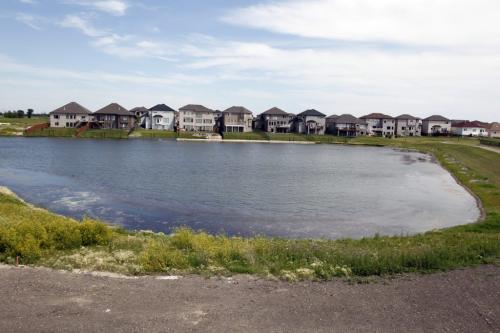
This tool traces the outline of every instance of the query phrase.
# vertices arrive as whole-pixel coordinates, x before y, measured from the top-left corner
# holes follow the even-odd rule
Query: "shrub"
[[[86,246],[97,245],[105,245],[109,244],[112,238],[112,231],[108,226],[101,222],[94,220],[88,219],[84,219],[82,223],[79,226],[79,231],[81,235],[81,239],[82,245]]]

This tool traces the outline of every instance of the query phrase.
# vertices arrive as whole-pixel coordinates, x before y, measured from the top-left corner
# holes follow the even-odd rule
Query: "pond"
[[[58,213],[79,218],[86,216],[95,217],[130,229],[169,232],[175,227],[184,226],[213,233],[244,236],[261,235],[295,238],[317,237],[334,238],[411,234],[475,221],[480,213],[474,198],[428,155],[385,148],[360,146],[234,143],[179,142],[172,140],[107,140],[43,138],[0,138],[0,185],[8,186],[25,200]]]

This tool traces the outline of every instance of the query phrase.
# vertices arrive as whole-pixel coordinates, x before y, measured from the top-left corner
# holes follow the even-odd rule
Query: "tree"
[[[26,113],[22,110],[18,110],[17,113],[17,117],[20,118],[24,118],[25,114]]]
[[[31,118],[34,112],[34,110],[32,109],[28,109],[27,112],[27,117],[30,118]]]

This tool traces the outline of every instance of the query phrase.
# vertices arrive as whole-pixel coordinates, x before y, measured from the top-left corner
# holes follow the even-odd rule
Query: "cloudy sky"
[[[421,117],[440,114],[456,119],[500,120],[500,0],[490,0],[226,0],[0,0],[0,110],[33,108],[39,112],[46,112],[74,100],[94,110],[115,101],[128,108],[165,103],[176,108],[188,103],[202,104],[215,109],[224,109],[233,105],[243,105],[258,114],[274,105],[294,113],[313,107],[327,114],[351,113],[358,116],[372,112],[393,114],[410,113]]]

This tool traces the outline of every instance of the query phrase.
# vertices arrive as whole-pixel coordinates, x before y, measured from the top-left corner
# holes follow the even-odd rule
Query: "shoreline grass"
[[[500,154],[477,148],[478,140],[472,139],[452,140],[448,138],[421,138],[403,139],[361,138],[348,140],[350,144],[386,145],[396,148],[417,150],[431,154],[464,186],[480,199],[485,215],[484,220],[472,224],[432,231],[412,236],[378,236],[360,239],[322,240],[299,240],[261,237],[244,238],[211,235],[182,228],[170,235],[158,233],[127,231],[109,226],[102,222],[86,219],[82,222],[59,216],[44,210],[34,208],[8,194],[0,194],[0,262],[13,264],[17,255],[23,263],[40,265],[62,269],[78,269],[108,271],[126,274],[152,274],[157,273],[217,275],[227,275],[245,273],[294,281],[303,279],[328,280],[334,277],[343,277],[394,274],[410,272],[431,272],[481,264],[498,263],[500,255]]]

